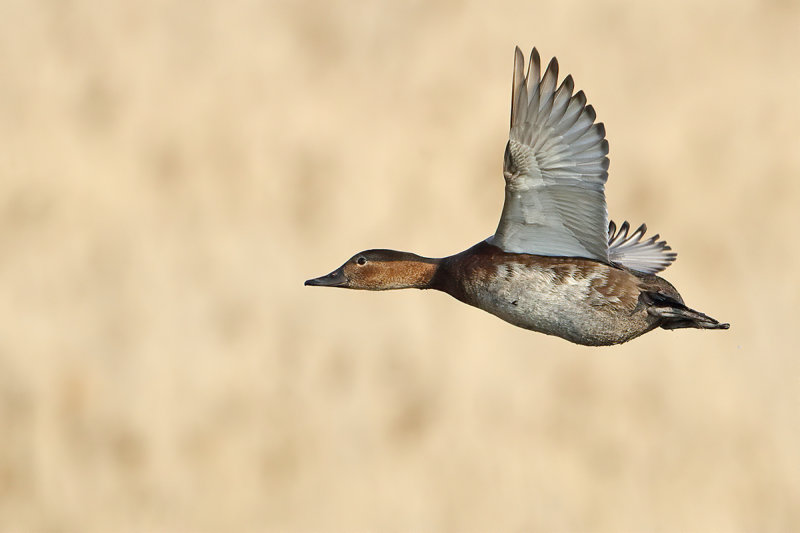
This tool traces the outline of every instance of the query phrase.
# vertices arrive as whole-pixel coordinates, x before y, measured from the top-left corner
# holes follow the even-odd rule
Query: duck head
[[[324,286],[368,290],[386,290],[406,288],[425,288],[429,286],[440,260],[422,257],[412,253],[390,250],[377,249],[360,252],[352,257],[340,267],[327,275],[305,281],[306,286]]]

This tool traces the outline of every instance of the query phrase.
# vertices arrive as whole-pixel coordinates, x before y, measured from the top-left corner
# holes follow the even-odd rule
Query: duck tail
[[[730,324],[726,323],[721,323],[715,319],[688,307],[681,302],[671,297],[659,292],[647,292],[643,294],[648,305],[648,313],[662,319],[661,328],[670,330],[684,328],[711,329],[729,329]]]

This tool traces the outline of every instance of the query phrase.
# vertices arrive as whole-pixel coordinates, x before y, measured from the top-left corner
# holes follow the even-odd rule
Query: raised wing
[[[636,271],[650,274],[654,274],[667,268],[676,258],[677,254],[671,250],[665,241],[657,241],[660,235],[656,234],[645,241],[642,240],[646,232],[647,228],[644,223],[629,236],[628,232],[630,227],[627,221],[622,224],[617,232],[616,224],[611,220],[608,230],[609,258],[611,262],[619,264]]]
[[[487,241],[508,252],[556,256],[584,257],[608,262],[608,219],[604,194],[608,165],[608,145],[602,123],[594,124],[596,116],[592,107],[586,105],[586,99],[582,91],[572,95],[574,87],[572,77],[568,75],[557,89],[558,63],[553,57],[540,80],[540,58],[536,48],[532,51],[527,73],[524,75],[524,55],[517,46],[513,77],[510,138],[505,151],[504,175],[506,182],[505,201],[501,218],[496,233]]]

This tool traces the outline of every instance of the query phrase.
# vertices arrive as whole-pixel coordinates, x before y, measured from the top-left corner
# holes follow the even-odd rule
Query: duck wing
[[[524,55],[517,46],[515,54],[512,94],[510,137],[505,151],[504,176],[506,181],[504,205],[497,232],[487,241],[507,252],[555,256],[574,256],[609,262],[608,243],[608,219],[604,190],[609,162],[607,156],[608,148],[603,123],[594,123],[596,115],[582,91],[573,94],[574,84],[571,76],[567,76],[557,89],[558,61],[553,57],[540,80],[541,63],[537,50],[533,48],[526,75],[524,71]]]
[[[658,233],[646,240],[642,240],[647,230],[647,225],[643,224],[628,236],[630,226],[626,220],[617,230],[615,223],[610,221],[608,231],[608,252],[610,261],[636,271],[648,274],[654,274],[663,270],[676,260],[677,255],[665,241],[658,241],[659,237]]]

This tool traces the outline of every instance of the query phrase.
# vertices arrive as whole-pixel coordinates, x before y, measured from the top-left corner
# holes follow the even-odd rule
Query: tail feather
[[[644,295],[649,303],[648,312],[652,315],[662,319],[661,328],[670,330],[684,328],[711,329],[729,329],[730,325],[727,323],[721,323],[717,320],[705,314],[690,308],[675,299],[660,292],[646,292]]]

